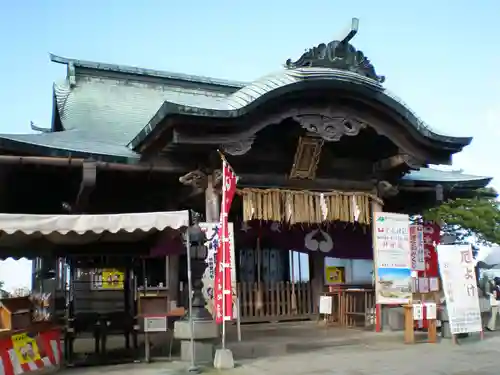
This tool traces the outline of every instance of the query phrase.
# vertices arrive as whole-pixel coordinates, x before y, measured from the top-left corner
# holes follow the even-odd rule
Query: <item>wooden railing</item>
[[[374,289],[354,288],[343,287],[336,290],[324,293],[324,295],[332,296],[332,312],[325,317],[329,324],[345,327],[368,327],[374,325],[375,303]]]
[[[283,282],[270,284],[262,283],[246,283],[242,282],[237,285],[240,300],[241,322],[261,322],[308,319],[313,318],[316,314],[316,309],[313,299],[310,282],[298,282],[294,284],[289,282]]]

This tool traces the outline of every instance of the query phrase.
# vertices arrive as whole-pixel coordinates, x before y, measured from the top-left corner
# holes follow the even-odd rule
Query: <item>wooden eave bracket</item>
[[[418,169],[423,166],[425,166],[425,163],[418,160],[410,155],[401,152],[396,155],[380,160],[375,163],[373,167],[374,172],[391,170],[400,166],[405,165],[411,169]]]

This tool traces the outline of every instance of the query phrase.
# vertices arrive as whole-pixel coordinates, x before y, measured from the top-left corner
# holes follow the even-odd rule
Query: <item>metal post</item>
[[[191,361],[190,366],[188,370],[190,372],[199,372],[199,370],[195,363],[195,349],[194,332],[194,328],[193,311],[192,313],[193,305],[193,288],[192,281],[191,258],[191,243],[189,233],[189,229],[186,232],[187,265],[188,283],[188,316],[189,324],[191,332],[190,338],[191,350]]]
[[[238,342],[241,342],[242,339],[241,334],[241,323],[240,304],[240,300],[238,295],[236,299],[237,313],[237,334]]]
[[[225,182],[223,179],[222,188],[222,203],[221,218],[220,222],[222,227],[221,228],[221,232],[222,236],[221,240],[223,245],[219,247],[219,251],[222,251],[222,256],[221,258],[222,262],[221,266],[222,270],[222,336],[222,349],[225,349],[226,335],[226,281],[225,282],[226,274],[226,253],[227,225],[222,224],[228,221],[227,215],[226,198],[226,193]],[[226,167],[226,163],[224,159],[222,164],[223,168],[223,177]],[[231,293],[233,291],[228,291]]]

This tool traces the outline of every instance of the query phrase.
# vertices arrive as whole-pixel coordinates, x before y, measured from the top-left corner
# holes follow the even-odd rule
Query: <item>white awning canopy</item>
[[[0,214],[0,247],[16,247],[36,243],[36,239],[44,239],[55,244],[62,244],[73,245],[88,244],[96,241],[103,242],[129,242],[141,240],[150,234],[163,231],[167,229],[177,231],[183,230],[189,226],[189,211],[174,211],[172,212],[163,212],[99,215],[40,215],[18,214]]]

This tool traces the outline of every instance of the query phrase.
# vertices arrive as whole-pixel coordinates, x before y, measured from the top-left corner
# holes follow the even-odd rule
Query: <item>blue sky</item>
[[[82,2],[58,0],[31,1],[23,0],[2,0],[0,7],[0,114],[0,133],[28,133],[30,120],[41,126],[50,126],[52,82],[65,76],[64,67],[49,62],[48,52],[68,57],[248,81],[279,69],[287,58],[297,59],[306,48],[334,39],[349,23],[351,17],[360,17],[360,31],[352,43],[370,58],[378,73],[387,76],[386,86],[404,100],[421,117],[434,128],[448,134],[474,136],[474,143],[455,159],[455,166],[471,173],[500,177],[500,171],[495,164],[495,152],[500,134],[498,123],[500,116],[500,51],[498,46],[500,34],[500,2],[493,0],[470,1],[462,0],[377,1],[287,0],[237,2],[226,0],[201,1],[131,0],[89,0]],[[13,267],[0,266],[0,278],[12,285],[28,283],[29,275],[19,278],[19,271],[9,272]]]

